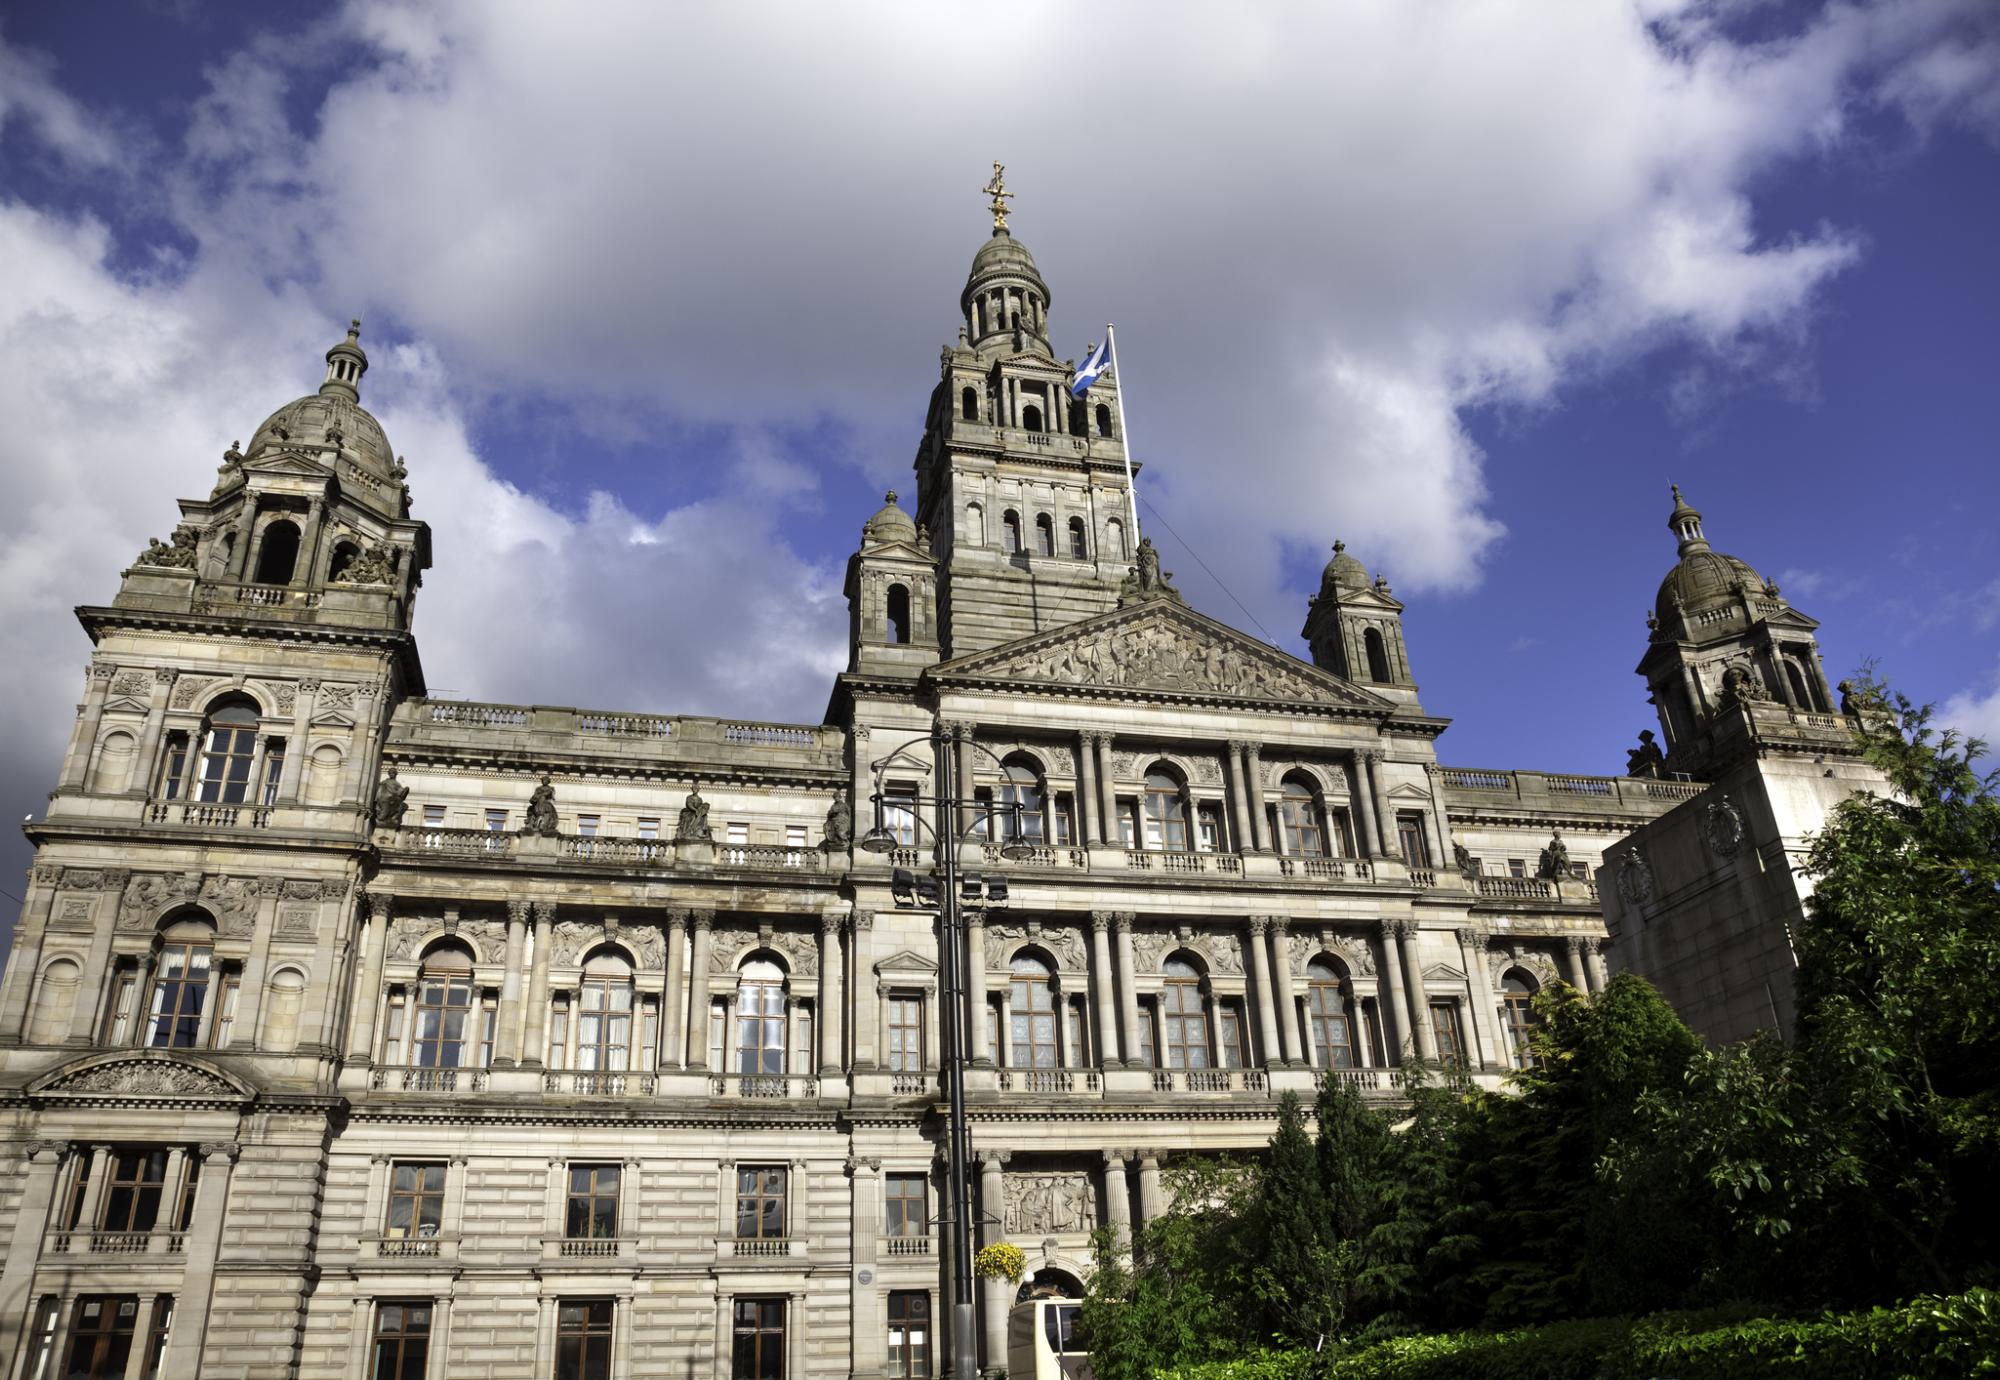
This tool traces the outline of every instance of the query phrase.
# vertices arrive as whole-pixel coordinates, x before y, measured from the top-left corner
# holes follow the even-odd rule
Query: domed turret
[[[1755,595],[1766,593],[1767,586],[1762,576],[1744,560],[1713,550],[1703,534],[1700,512],[1690,506],[1676,485],[1671,487],[1676,502],[1668,524],[1679,540],[1679,561],[1665,576],[1656,596],[1655,614],[1660,624],[1674,631],[1676,622],[1731,603],[1742,591]]]
[[[897,493],[891,489],[885,495],[885,506],[864,523],[863,541],[866,546],[895,542],[916,543],[918,532],[914,520],[899,507]]]
[[[336,454],[350,458],[378,478],[401,482],[396,456],[379,422],[359,404],[359,384],[368,362],[358,342],[360,321],[353,321],[345,339],[326,352],[327,376],[317,392],[285,404],[265,419],[253,435],[243,457],[253,461],[267,451],[279,448]]]
[[[1332,549],[1334,554],[1323,570],[1322,581],[1322,590],[1328,592],[1337,589],[1362,589],[1369,586],[1370,580],[1366,567],[1360,560],[1347,553],[1345,542],[1336,540]]]
[[[1006,343],[1019,335],[1023,346],[1031,339],[1048,350],[1047,311],[1051,296],[1028,249],[1013,237],[1007,225],[1005,201],[1014,194],[1004,191],[1004,166],[994,163],[994,177],[985,190],[992,196],[993,233],[976,252],[960,302],[971,344],[981,346]]]

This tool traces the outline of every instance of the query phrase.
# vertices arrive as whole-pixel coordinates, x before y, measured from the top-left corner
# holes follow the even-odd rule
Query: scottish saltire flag
[[[1071,390],[1074,397],[1082,397],[1110,365],[1109,340],[1091,350],[1083,364],[1078,368]]]

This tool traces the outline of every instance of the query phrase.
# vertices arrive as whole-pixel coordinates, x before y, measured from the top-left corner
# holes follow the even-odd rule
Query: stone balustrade
[[[1070,1094],[1079,1090],[1092,1095],[1101,1092],[1100,1076],[1096,1070],[1040,1069],[1001,1068],[997,1075],[999,1089],[1004,1092],[1018,1091],[1031,1094],[1048,1095]]]
[[[452,700],[411,699],[397,706],[391,728],[391,747],[406,745],[431,751],[460,747],[485,753],[497,751],[546,758],[553,755],[638,757],[662,763],[764,765],[776,768],[800,767],[834,774],[842,768],[845,746],[842,730],[826,726],[765,723],[691,716],[671,716],[541,705],[518,705]]]
[[[1344,1069],[1319,1069],[1314,1071],[1314,1085],[1316,1090],[1323,1090],[1329,1083],[1348,1086],[1364,1092],[1393,1092],[1403,1088],[1405,1080],[1400,1070],[1384,1068],[1348,1068]]]
[[[204,828],[267,828],[274,812],[271,807],[242,803],[224,803],[189,801],[156,801],[148,803],[146,814],[147,824],[180,824]]]
[[[550,1070],[543,1075],[543,1090],[547,1093],[577,1096],[616,1097],[633,1096],[653,1096],[657,1090],[657,1078],[654,1074],[598,1071]]]
[[[370,1090],[377,1091],[435,1094],[482,1093],[488,1089],[489,1075],[486,1069],[379,1066],[371,1071]]]
[[[818,1078],[807,1076],[785,1075],[717,1074],[710,1076],[711,1093],[715,1098],[737,1100],[810,1100],[819,1097]]]
[[[1194,1093],[1266,1092],[1267,1080],[1264,1071],[1252,1069],[1209,1068],[1205,1069],[1151,1069],[1152,1086],[1155,1092]]]
[[[1437,774],[1451,804],[1456,807],[1496,806],[1513,803],[1584,812],[1655,817],[1680,801],[1692,798],[1707,788],[1701,783],[1628,777],[1603,777],[1442,767]]]

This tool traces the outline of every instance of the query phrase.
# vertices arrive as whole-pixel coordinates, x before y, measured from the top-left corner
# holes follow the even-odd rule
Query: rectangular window
[[[724,1002],[716,1001],[710,1005],[708,1038],[709,1068],[720,1071],[725,1069],[725,1041],[727,1025],[727,1008]]]
[[[915,847],[918,835],[918,789],[912,782],[889,783],[884,790],[882,805],[883,825],[899,846]]]
[[[146,1334],[144,1358],[141,1373],[141,1380],[159,1380],[170,1327],[174,1300],[171,1294],[159,1294],[154,1297]]]
[[[213,1029],[210,1043],[213,1048],[227,1048],[233,1037],[233,1030],[240,994],[241,980],[240,973],[232,972],[223,977],[219,984]]]
[[[660,817],[640,817],[637,821],[637,835],[639,839],[646,841],[658,841],[660,828]]]
[[[81,1226],[82,1210],[88,1196],[92,1155],[86,1151],[75,1155],[75,1168],[68,1201],[62,1220],[66,1230],[74,1230]]]
[[[786,1238],[786,1202],[787,1170],[781,1167],[739,1167],[737,1171],[737,1206],[736,1235],[740,1239],[782,1240]]]
[[[1411,867],[1427,867],[1431,865],[1425,841],[1422,816],[1413,814],[1398,814],[1397,819],[1397,829],[1399,845],[1404,859]]]
[[[922,1040],[921,998],[914,995],[893,995],[890,1001],[890,1022],[888,1034],[888,1058],[890,1071],[900,1073],[920,1073],[924,1065],[924,1052]]]
[[[426,1375],[433,1306],[427,1301],[385,1301],[378,1303],[371,1380],[421,1380]]]
[[[1140,999],[1139,1006],[1140,1063],[1143,1068],[1159,1068],[1156,1052],[1154,1005],[1150,999]]]
[[[888,1360],[887,1375],[893,1380],[928,1380],[931,1374],[931,1301],[928,1291],[892,1291],[888,1300]]]
[[[434,1237],[440,1232],[444,1197],[446,1166],[440,1163],[394,1162],[392,1166],[387,1218],[383,1228],[383,1236],[393,1239]]]
[[[259,798],[264,806],[274,805],[277,799],[286,752],[286,739],[273,738],[268,741],[264,766],[264,779]]]
[[[190,1154],[186,1159],[181,1185],[172,1220],[172,1230],[186,1232],[192,1225],[201,1175],[202,1159],[199,1154]]]
[[[165,1149],[115,1150],[110,1157],[111,1172],[98,1228],[102,1231],[116,1233],[143,1233],[151,1231],[158,1219],[168,1155]]]
[[[1429,1005],[1439,1060],[1445,1063],[1462,1066],[1467,1063],[1467,1053],[1457,1003],[1448,999],[1433,999]]]
[[[1589,875],[1589,867],[1587,863],[1579,861],[1574,861],[1569,864],[1568,870],[1570,878],[1581,881],[1587,880]]]
[[[1222,834],[1220,815],[1215,806],[1205,804],[1198,807],[1197,814],[1199,851],[1213,853],[1220,850]]]
[[[568,1067],[567,1038],[569,1009],[566,997],[552,1000],[549,1024],[549,1044],[546,1062],[548,1068],[559,1069]]]
[[[1088,1031],[1089,1025],[1084,1004],[1080,1001],[1071,1001],[1067,1008],[1067,1050],[1068,1066],[1074,1068],[1089,1067],[1092,1061],[1088,1047]]]
[[[747,822],[739,821],[732,821],[727,824],[725,841],[728,845],[737,846],[747,846],[749,842],[749,826]]]
[[[577,819],[577,834],[582,837],[595,837],[598,833],[601,817],[595,814],[578,814]]]
[[[1121,844],[1128,849],[1135,847],[1138,836],[1138,814],[1136,802],[1130,799],[1120,799],[1117,803],[1117,826]]]
[[[159,793],[163,799],[171,801],[179,798],[183,790],[189,743],[188,735],[183,732],[169,733],[163,761]]]
[[[614,1303],[611,1299],[559,1300],[558,1310],[556,1380],[610,1380]]]
[[[785,846],[790,850],[803,850],[807,843],[807,827],[802,824],[786,825]]]
[[[565,1235],[571,1239],[608,1239],[618,1236],[618,1200],[621,1169],[616,1165],[570,1165],[565,1226]]]
[[[76,1300],[61,1373],[64,1380],[123,1380],[138,1325],[139,1300],[137,1295],[83,1295]]]
[[[405,1019],[406,995],[401,987],[391,988],[387,996],[383,1025],[383,1040],[382,1059],[384,1064],[393,1067],[403,1063],[402,1045]]]
[[[640,1044],[637,1053],[638,1067],[649,1070],[658,1064],[659,1018],[659,1000],[649,995],[642,999]]]
[[[739,1298],[734,1300],[733,1309],[731,1380],[785,1380],[785,1300],[781,1298]]]
[[[29,1333],[29,1361],[23,1374],[25,1380],[49,1380],[49,1365],[53,1354],[61,1310],[61,1301],[56,1295],[45,1295],[40,1299]]]
[[[1054,798],[1050,823],[1053,843],[1057,846],[1069,846],[1073,839],[1073,827],[1072,823],[1074,807],[1073,795],[1059,792]]]
[[[1219,1003],[1217,1012],[1218,1024],[1217,1030],[1218,1050],[1222,1066],[1226,1068],[1243,1068],[1249,1064],[1244,1043],[1244,1031],[1239,1008],[1234,1001]]]
[[[135,968],[122,965],[114,976],[112,996],[107,1009],[104,1034],[105,1043],[112,1045],[124,1045],[130,1038],[139,979]]]
[[[894,1238],[926,1237],[929,1230],[927,1210],[927,1180],[923,1174],[887,1174],[885,1178],[885,1235]]]
[[[1507,859],[1507,875],[1514,878],[1526,878],[1526,860],[1518,858]]]
[[[504,809],[487,809],[485,813],[485,825],[488,832],[499,833],[506,831],[508,818],[508,811]]]
[[[429,829],[441,829],[445,823],[445,807],[441,805],[425,805],[423,809],[424,826]]]

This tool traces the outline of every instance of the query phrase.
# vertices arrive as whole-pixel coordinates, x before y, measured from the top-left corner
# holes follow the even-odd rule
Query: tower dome
[[[1329,591],[1336,589],[1360,589],[1369,587],[1370,580],[1366,567],[1360,560],[1347,553],[1346,543],[1337,540],[1333,546],[1333,556],[1324,568],[1322,578],[1322,590]]]
[[[1006,201],[1014,195],[1004,190],[1004,167],[996,161],[993,179],[984,190],[992,197],[993,228],[988,240],[976,251],[960,301],[968,336],[974,344],[989,344],[1012,339],[1017,331],[1047,346],[1047,313],[1051,296],[1029,250],[1012,236],[1007,224]]]
[[[246,449],[245,459],[254,459],[266,451],[278,448],[311,451],[332,451],[349,458],[382,479],[398,480],[396,456],[380,423],[359,404],[359,385],[368,361],[358,342],[361,322],[353,321],[345,339],[327,351],[327,376],[317,392],[282,405],[259,426]]]
[[[1679,540],[1679,562],[1665,575],[1656,596],[1655,615],[1665,625],[1678,612],[1683,618],[1729,603],[1740,587],[1755,593],[1764,593],[1767,585],[1760,573],[1740,558],[1712,550],[1702,531],[1700,512],[1692,507],[1675,484],[1672,488],[1675,504],[1668,524]]]
[[[864,524],[863,535],[864,545],[872,545],[898,541],[915,544],[917,540],[917,528],[912,518],[899,507],[897,493],[892,489],[885,494],[885,506]]]

